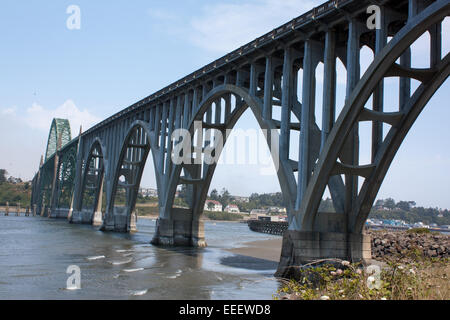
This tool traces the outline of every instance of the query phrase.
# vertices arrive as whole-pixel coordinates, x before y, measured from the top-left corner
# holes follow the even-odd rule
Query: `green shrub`
[[[243,219],[242,215],[232,213],[224,212],[213,212],[205,211],[204,214],[205,217],[211,220],[219,221],[236,221],[241,220]]]
[[[425,228],[414,228],[416,229],[411,229],[407,231],[407,233],[412,234],[430,234],[432,233],[429,229]]]

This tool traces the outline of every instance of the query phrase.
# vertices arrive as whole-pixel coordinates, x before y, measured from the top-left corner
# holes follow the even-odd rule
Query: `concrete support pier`
[[[57,219],[67,219],[69,213],[69,209],[67,208],[56,208],[51,210],[51,214],[50,218]]]
[[[96,227],[100,227],[103,223],[103,214],[100,210],[100,212],[95,212],[94,215],[92,224]]]
[[[207,246],[205,239],[204,228],[204,222],[198,218],[192,218],[192,214],[186,209],[173,209],[172,215],[173,219],[158,219],[157,222],[155,235],[152,241],[152,244],[166,246],[180,246],[203,247]]]
[[[371,259],[371,240],[370,236],[363,233],[354,233],[346,228],[346,215],[342,213],[319,212],[313,227],[313,231],[289,230],[285,231],[283,237],[283,242],[280,263],[275,277],[288,278],[295,274],[296,270],[303,265],[326,259],[338,259],[353,262],[365,262]]]
[[[92,224],[93,214],[93,210],[89,209],[87,210],[75,211],[75,209],[72,213],[71,223],[76,224]]]
[[[132,212],[129,216],[128,213],[129,211],[127,207],[114,207],[112,214],[106,215],[105,220],[102,225],[100,229],[102,231],[118,232],[122,233],[131,232],[137,232],[137,216],[135,212]]]
[[[371,239],[369,235],[331,232],[299,231],[291,231],[289,230],[284,233],[281,257],[279,266],[275,277],[288,278],[294,273],[294,268],[320,260],[327,259],[339,259],[354,262],[365,262],[371,259]]]

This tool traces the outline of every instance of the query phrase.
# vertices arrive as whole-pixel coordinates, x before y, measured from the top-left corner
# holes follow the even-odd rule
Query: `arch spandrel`
[[[259,124],[259,128],[271,132],[278,132],[273,121],[263,119],[262,113],[263,111],[263,103],[260,98],[251,95],[247,89],[231,84],[224,84],[216,87],[211,90],[199,105],[198,110],[192,118],[188,127],[192,137],[194,136],[195,124],[196,121],[202,121],[204,116],[212,104],[218,99],[230,94],[242,98],[245,104],[236,107],[230,115],[226,126],[226,130],[232,130],[235,125],[245,111],[249,108]],[[280,160],[276,159],[279,163],[279,167],[277,174],[283,194],[290,212],[292,212],[295,204],[296,184],[291,165],[288,166]],[[170,218],[170,212],[183,167],[182,165],[176,165],[172,172],[167,192],[167,196],[164,207],[166,210],[164,218]],[[205,187],[210,185],[216,166],[210,165],[204,181]],[[203,208],[203,203],[206,199],[207,188],[203,188],[203,196],[195,206],[198,209]],[[278,144],[279,137],[275,139]]]

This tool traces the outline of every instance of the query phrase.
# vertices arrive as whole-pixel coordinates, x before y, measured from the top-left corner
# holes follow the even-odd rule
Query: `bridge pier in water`
[[[199,217],[193,218],[192,214],[182,209],[173,209],[172,214],[172,218],[170,219],[159,218],[157,221],[154,238],[152,240],[152,244],[164,246],[177,246],[206,247],[207,245],[205,240],[204,223]]]

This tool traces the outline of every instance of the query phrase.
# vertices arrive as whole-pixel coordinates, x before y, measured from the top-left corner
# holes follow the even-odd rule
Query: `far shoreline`
[[[247,221],[243,220],[229,221],[231,220],[216,220],[206,219],[202,219],[201,221],[205,222],[218,223],[216,222],[225,223],[247,223]],[[155,220],[159,219],[159,216],[155,215],[155,216],[150,215],[142,216],[138,215],[137,217],[138,219],[151,220]]]

